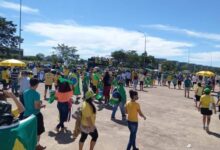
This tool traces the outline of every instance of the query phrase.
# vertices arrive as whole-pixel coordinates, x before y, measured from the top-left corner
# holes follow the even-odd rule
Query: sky
[[[23,0],[22,15],[22,37],[24,41],[21,46],[24,51],[24,55],[35,55],[42,52],[45,55],[50,55],[53,51],[52,47],[62,43],[76,47],[81,58],[85,59],[94,56],[100,56],[109,57],[113,51],[122,49],[127,50],[135,50],[140,54],[144,52],[145,37],[146,35],[146,47],[148,55],[152,55],[158,58],[162,58],[170,60],[174,60],[199,64],[220,67],[220,11],[220,0],[79,0]],[[19,24],[19,0],[0,0],[0,16],[6,17],[8,20],[12,20],[15,24]]]

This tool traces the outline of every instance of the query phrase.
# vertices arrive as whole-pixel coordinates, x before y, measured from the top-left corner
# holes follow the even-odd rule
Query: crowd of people
[[[18,108],[16,111],[20,120],[27,118],[31,115],[35,115],[37,119],[37,150],[45,149],[46,147],[40,145],[40,135],[45,132],[43,115],[40,110],[46,107],[43,101],[47,101],[52,92],[55,92],[55,98],[57,101],[57,108],[59,112],[59,121],[55,129],[58,132],[66,130],[64,123],[68,121],[71,115],[71,111],[72,105],[82,103],[80,108],[75,113],[73,116],[77,113],[74,135],[75,139],[81,132],[81,136],[79,140],[79,150],[83,150],[84,143],[89,134],[91,137],[90,150],[93,150],[98,139],[98,130],[96,126],[96,121],[97,109],[94,100],[100,101],[98,102],[104,107],[112,106],[111,120],[115,120],[115,115],[119,106],[121,112],[122,120],[127,123],[130,134],[129,141],[127,145],[127,150],[133,149],[134,150],[138,150],[136,143],[136,136],[138,128],[138,114],[146,121],[146,117],[142,111],[138,102],[138,90],[143,92],[145,87],[151,87],[156,86],[156,79],[159,86],[168,86],[169,89],[173,83],[174,88],[175,90],[177,85],[179,90],[184,86],[185,96],[186,97],[190,98],[190,90],[194,90],[196,106],[203,116],[203,126],[208,132],[212,113],[212,108],[216,114],[216,108],[215,104],[219,105],[219,96],[216,104],[210,91],[215,90],[215,81],[213,78],[199,77],[189,74],[167,74],[151,72],[144,70],[129,70],[131,69],[114,70],[106,68],[102,69],[97,67],[88,69],[84,67],[82,68],[77,67],[72,69],[67,67],[57,66],[53,68],[47,68],[43,70],[36,66],[32,66],[31,71],[23,70],[16,68],[2,68],[1,75],[1,81],[3,85],[3,94],[14,99]],[[44,96],[43,94],[44,100],[41,101],[40,94],[37,90],[40,81],[45,85]],[[129,98],[126,93],[126,87],[130,87]],[[11,87],[12,93],[8,92]],[[81,93],[83,95],[82,100],[80,97]],[[18,96],[19,100],[15,97]]]

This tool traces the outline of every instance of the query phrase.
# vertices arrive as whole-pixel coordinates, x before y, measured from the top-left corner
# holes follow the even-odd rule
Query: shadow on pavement
[[[218,138],[220,138],[220,134],[218,133],[213,132],[211,131],[206,132],[210,135],[214,136]]]
[[[70,130],[64,130],[66,131],[61,131],[57,133],[53,132],[54,131],[49,131],[48,134],[48,136],[53,137],[54,137],[56,141],[60,144],[68,144],[74,142],[75,140],[72,136],[72,134]]]
[[[127,126],[127,121],[120,120],[116,119],[112,119],[112,121],[120,125]]]

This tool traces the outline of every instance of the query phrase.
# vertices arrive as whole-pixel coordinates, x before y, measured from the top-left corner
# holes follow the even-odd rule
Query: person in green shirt
[[[119,106],[121,111],[122,116],[122,120],[126,120],[125,107],[124,107],[126,103],[127,97],[126,98],[126,93],[122,79],[121,81],[120,79],[118,85],[115,90],[117,90],[117,91],[119,94],[119,103],[114,105],[111,117],[112,121],[113,120],[115,119],[115,115],[118,108]]]
[[[30,81],[30,89],[26,90],[23,95],[24,99],[24,103],[25,109],[24,114],[24,118],[26,118],[32,115],[35,115],[37,119],[37,129],[38,141],[36,149],[42,149],[40,150],[47,148],[42,146],[39,143],[40,139],[40,135],[45,132],[43,117],[42,113],[40,111],[41,108],[45,108],[45,105],[43,105],[41,100],[40,99],[40,95],[36,90],[38,86],[39,82],[38,79],[34,78],[31,78]]]

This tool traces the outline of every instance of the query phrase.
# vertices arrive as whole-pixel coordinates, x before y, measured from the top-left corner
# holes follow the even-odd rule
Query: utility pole
[[[20,0],[20,11],[19,24],[19,54],[20,60],[22,58],[22,54],[21,45],[21,32],[22,28],[21,30],[21,25],[22,11],[22,0]]]

